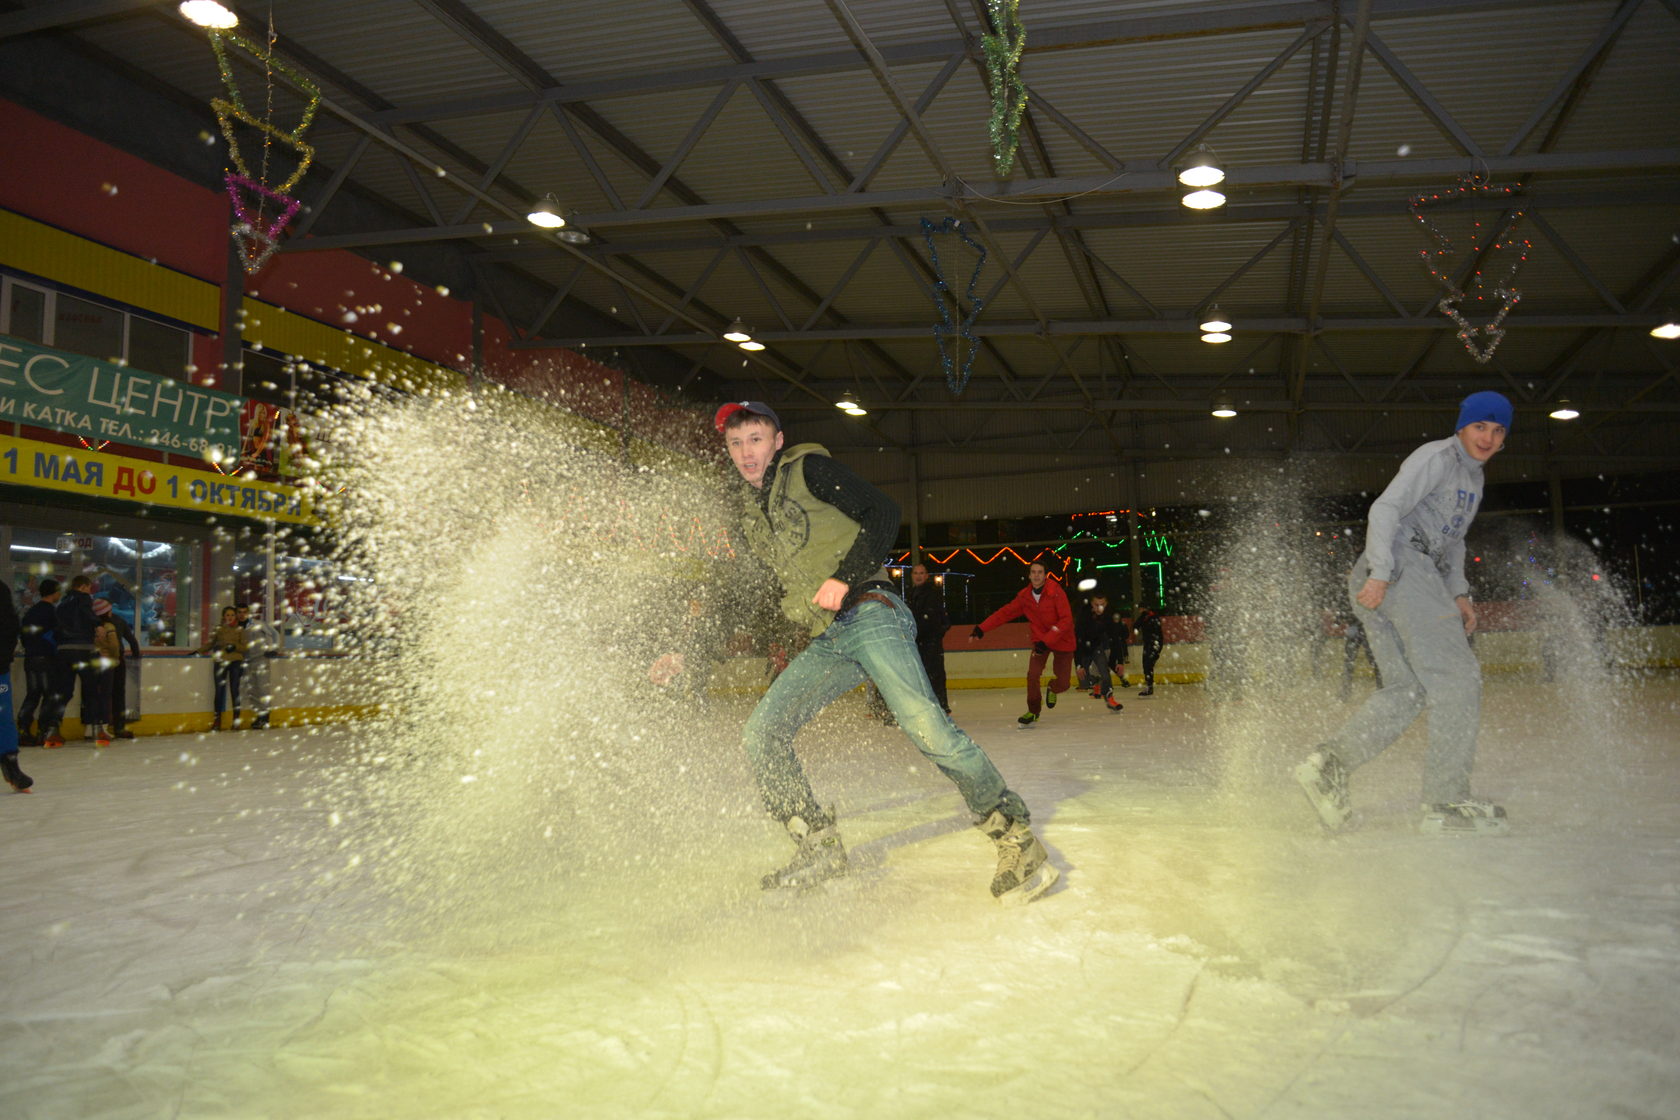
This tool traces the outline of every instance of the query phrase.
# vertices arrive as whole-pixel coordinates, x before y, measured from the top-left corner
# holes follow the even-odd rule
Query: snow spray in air
[[[334,607],[364,684],[363,705],[378,706],[380,717],[357,724],[353,749],[321,776],[313,797],[334,809],[336,825],[319,839],[333,854],[328,871],[401,903],[405,916],[439,924],[462,909],[479,919],[578,900],[594,878],[611,878],[622,893],[672,889],[664,864],[706,865],[694,847],[720,812],[749,815],[751,791],[740,779],[738,749],[732,734],[712,734],[691,698],[649,683],[647,665],[682,638],[692,588],[705,585],[714,600],[728,598],[731,548],[716,466],[643,445],[630,449],[652,462],[630,463],[618,434],[536,401],[489,388],[390,399],[369,388],[327,411],[315,433],[315,474],[332,540]]]

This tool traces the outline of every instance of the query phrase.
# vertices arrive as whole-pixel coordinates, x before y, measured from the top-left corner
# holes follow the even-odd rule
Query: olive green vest
[[[826,579],[833,578],[862,528],[838,509],[814,497],[805,483],[802,459],[808,455],[828,455],[826,449],[816,443],[804,443],[782,450],[764,509],[760,508],[758,491],[749,491],[744,498],[743,530],[749,547],[775,574],[784,591],[782,606],[784,615],[816,636],[827,628],[836,613],[818,607],[812,600]],[[889,578],[883,568],[875,578]]]

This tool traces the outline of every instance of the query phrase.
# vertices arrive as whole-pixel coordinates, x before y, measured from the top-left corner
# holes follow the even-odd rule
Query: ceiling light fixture
[[[1680,339],[1680,321],[1674,314],[1669,314],[1663,323],[1652,328],[1649,333],[1653,337],[1666,340],[1673,340]]]
[[[212,29],[223,30],[235,27],[238,23],[238,16],[216,0],[184,0],[179,6],[179,10],[183,17],[199,26]]]
[[[559,229],[565,226],[566,220],[559,206],[550,196],[536,202],[526,216],[528,223],[543,229]]]
[[[738,343],[739,348],[745,351],[754,352],[761,351],[766,348],[765,344],[759,341],[749,338],[748,340]]]
[[[1549,414],[1551,418],[1562,421],[1567,421],[1577,419],[1580,413],[1567,398],[1559,400]]]
[[[1217,418],[1226,419],[1235,418],[1238,414],[1228,397],[1221,396],[1214,399],[1211,415]]]
[[[1209,331],[1201,335],[1201,342],[1212,344],[1220,344],[1227,343],[1233,340],[1233,335],[1227,332],[1219,331]]]
[[[835,403],[836,407],[843,410],[847,410],[861,407],[856,398],[856,394],[851,392],[845,392]]]
[[[751,333],[741,318],[737,317],[722,335],[723,339],[736,343],[743,343],[751,340]]]
[[[1226,197],[1222,192],[1209,188],[1203,188],[1190,191],[1183,195],[1181,201],[1185,207],[1197,210],[1211,210],[1225,205]]]
[[[555,238],[565,243],[573,245],[580,245],[590,243],[591,236],[584,231],[575,227],[566,227],[555,232]]]
[[[1182,185],[1195,188],[1212,187],[1224,181],[1225,173],[1219,164],[1216,156],[1206,144],[1200,144],[1178,171],[1177,178]]]
[[[1231,331],[1233,324],[1221,314],[1217,304],[1214,304],[1204,315],[1200,324],[1200,329],[1205,333],[1221,333]]]

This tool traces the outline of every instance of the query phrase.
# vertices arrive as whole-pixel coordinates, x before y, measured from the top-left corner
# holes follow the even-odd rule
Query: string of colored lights
[[[1427,231],[1435,247],[1419,250],[1419,256],[1434,279],[1448,291],[1436,306],[1459,327],[1457,336],[1475,362],[1486,364],[1504,336],[1502,323],[1522,297],[1522,292],[1511,283],[1532,248],[1530,240],[1518,236],[1517,229],[1526,212],[1520,207],[1511,210],[1505,226],[1486,249],[1489,256],[1519,245],[1503,276],[1491,286],[1494,297],[1500,301],[1499,309],[1489,322],[1479,327],[1472,324],[1458,306],[1466,297],[1466,291],[1451,279],[1454,248],[1451,237],[1426,215],[1426,207],[1446,201],[1479,195],[1512,196],[1519,188],[1494,184],[1475,176],[1460,177],[1456,188],[1412,196],[1408,205],[1413,216]],[[1477,302],[1485,300],[1489,283],[1480,267],[1471,273]],[[1478,241],[1482,223],[1477,218],[1472,222]],[[1478,333],[1486,340],[1478,344]]]

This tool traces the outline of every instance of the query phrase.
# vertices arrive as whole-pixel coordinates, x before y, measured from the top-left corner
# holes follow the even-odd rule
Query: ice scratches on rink
[[[1653,1117],[1680,1114],[1673,1008],[1680,985],[1680,680],[1616,678],[1595,743],[1572,734],[1554,689],[1534,680],[1490,678],[1478,784],[1509,807],[1514,830],[1499,840],[1434,839],[1414,832],[1422,729],[1354,776],[1357,830],[1325,838],[1288,773],[1301,751],[1275,736],[1277,718],[1308,742],[1341,716],[1331,680],[1301,688],[1288,705],[1211,701],[1199,686],[1174,686],[1120,717],[1069,700],[1031,738],[1011,734],[1019,690],[958,693],[954,709],[1027,799],[1064,880],[1033,906],[1002,912],[988,894],[993,855],[948,786],[896,732],[868,721],[856,696],[825,713],[799,741],[817,789],[836,803],[857,871],[845,884],[767,897],[756,881],[787,852],[786,838],[758,815],[735,741],[746,703],[724,700],[676,746],[692,763],[668,803],[652,796],[672,772],[625,769],[626,797],[582,816],[565,796],[508,791],[533,802],[498,831],[455,831],[396,876],[369,867],[404,850],[372,844],[365,823],[332,823],[380,807],[390,776],[371,769],[363,804],[322,804],[310,788],[310,768],[371,749],[382,728],[144,739],[112,748],[25,752],[37,793],[0,799],[5,954],[0,954],[0,1113],[8,1117],[682,1118],[1207,1117]],[[453,800],[497,794],[490,772],[424,808],[447,814]]]

